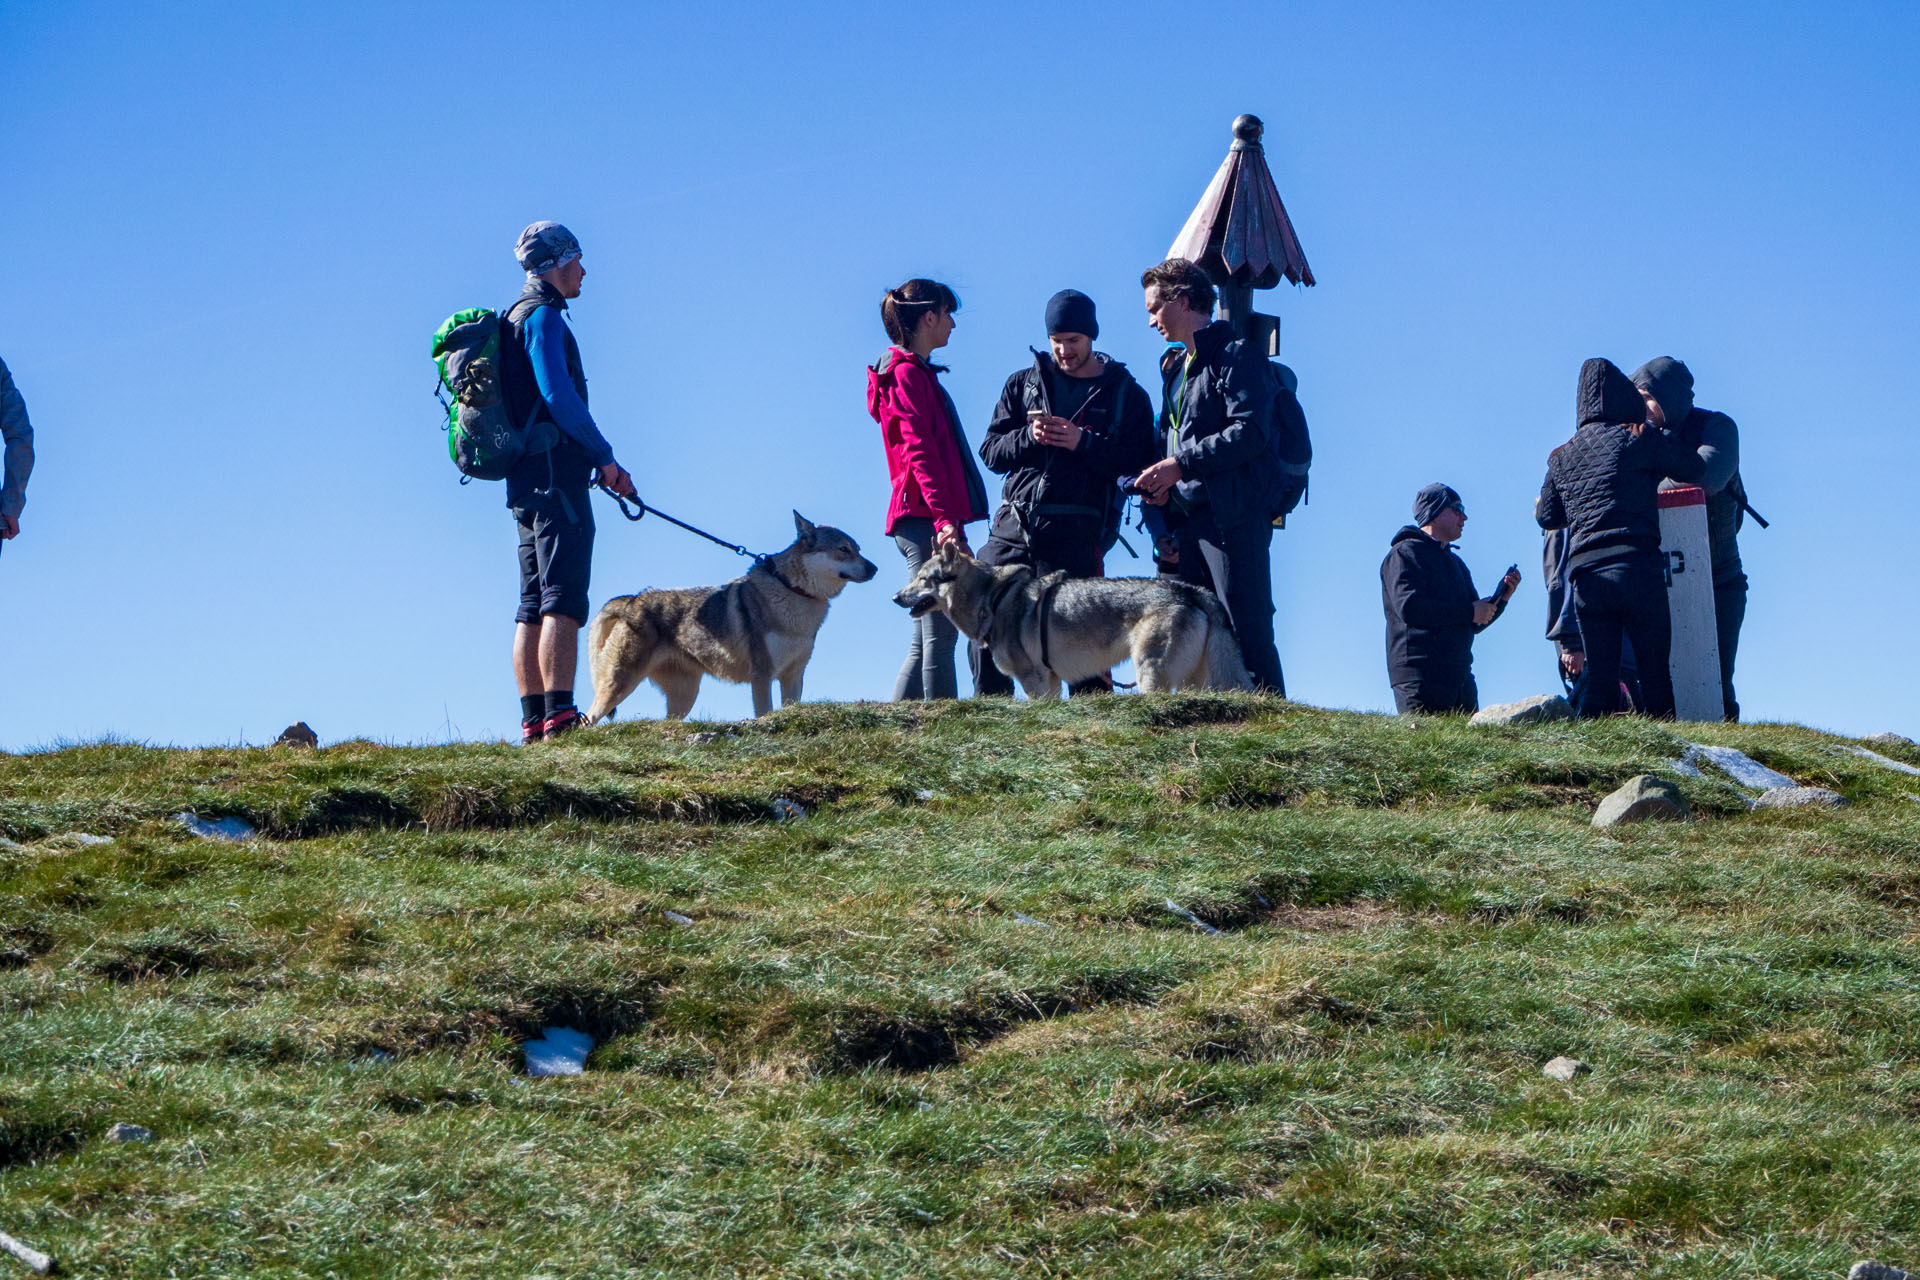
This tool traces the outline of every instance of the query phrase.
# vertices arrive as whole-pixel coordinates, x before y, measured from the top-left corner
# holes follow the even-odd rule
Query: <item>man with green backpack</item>
[[[435,335],[434,352],[445,385],[451,392],[449,449],[459,470],[473,478],[505,479],[507,504],[516,519],[521,590],[512,655],[525,743],[554,739],[585,722],[573,699],[580,628],[588,618],[588,592],[595,527],[588,494],[595,480],[618,495],[635,497],[633,485],[587,409],[587,386],[577,345],[563,314],[579,293],[585,274],[578,240],[559,223],[544,221],[527,226],[516,242],[515,257],[528,276],[521,296],[503,317],[482,309],[457,313]]]

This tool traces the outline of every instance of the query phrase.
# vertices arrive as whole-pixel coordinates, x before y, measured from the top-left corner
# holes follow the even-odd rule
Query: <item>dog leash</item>
[[[636,494],[630,499],[597,482],[593,487],[601,489],[613,497],[623,515],[629,522],[637,522],[646,516],[649,512],[674,525],[752,560],[755,567],[765,571],[783,586],[798,595],[813,600],[821,600],[819,596],[795,586],[773,565],[773,554],[753,552],[741,545],[730,542],[648,505]]]

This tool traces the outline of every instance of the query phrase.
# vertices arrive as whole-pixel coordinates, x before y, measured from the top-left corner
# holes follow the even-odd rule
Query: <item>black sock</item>
[[[572,690],[548,690],[544,696],[545,715],[549,718],[560,712],[574,707],[574,697]]]
[[[520,697],[523,724],[529,724],[541,721],[545,715],[545,694],[525,694]]]

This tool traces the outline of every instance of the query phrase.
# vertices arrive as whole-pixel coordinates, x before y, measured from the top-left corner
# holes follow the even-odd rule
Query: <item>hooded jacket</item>
[[[902,519],[913,517],[931,518],[936,528],[948,523],[960,528],[987,515],[987,493],[967,443],[954,405],[931,366],[901,347],[890,347],[869,371],[868,406],[871,415],[881,428],[892,483],[885,530],[892,535]]]
[[[1162,361],[1163,397],[1158,430],[1158,456],[1176,458],[1183,474],[1174,495],[1184,509],[1211,504],[1216,524],[1223,528],[1250,522],[1267,523],[1279,512],[1287,496],[1285,478],[1270,440],[1272,411],[1278,383],[1271,362],[1234,335],[1229,323],[1217,320],[1197,332],[1192,356],[1183,349],[1171,349]]]
[[[1660,481],[1669,478],[1689,484],[1699,483],[1705,469],[1697,453],[1684,448],[1669,430],[1647,426],[1636,434],[1631,428],[1644,422],[1645,406],[1637,389],[1611,361],[1590,358],[1582,367],[1576,395],[1576,435],[1552,453],[1536,507],[1536,518],[1542,529],[1570,529],[1569,573],[1657,552],[1660,544],[1657,492]]]
[[[1703,463],[1711,559],[1715,586],[1737,581],[1743,574],[1737,538],[1744,519],[1746,495],[1739,469],[1739,443],[1737,425],[1727,414],[1700,409],[1694,406],[1693,377],[1684,362],[1661,356],[1643,365],[1630,376],[1635,385],[1652,395],[1661,408],[1666,422],[1683,447],[1696,451]]]
[[[1466,564],[1453,549],[1416,526],[1407,525],[1394,536],[1380,570],[1386,626],[1386,650],[1390,684],[1423,683],[1451,686],[1470,675],[1472,637],[1483,629],[1473,623],[1474,604],[1479,598]]]
[[[1087,536],[1097,536],[1106,520],[1117,511],[1117,479],[1137,473],[1153,461],[1154,426],[1152,402],[1123,364],[1107,358],[1096,389],[1077,418],[1083,432],[1079,446],[1071,451],[1033,441],[1026,414],[1034,408],[1053,415],[1052,385],[1060,375],[1049,353],[1035,351],[1033,364],[1007,378],[978,454],[990,471],[1005,475],[1002,503],[1020,510],[1023,517],[1042,519],[1092,517]],[[995,531],[1018,541],[1020,523],[1004,532],[996,519]]]
[[[0,514],[17,520],[25,506],[25,489],[34,464],[33,432],[24,402],[4,361],[0,361],[0,440],[4,446],[4,471],[0,475]]]

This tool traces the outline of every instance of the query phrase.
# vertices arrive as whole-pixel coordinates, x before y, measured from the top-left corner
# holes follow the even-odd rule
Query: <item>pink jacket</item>
[[[961,435],[949,418],[948,399],[928,365],[897,346],[891,347],[878,365],[869,369],[868,403],[870,414],[881,427],[892,488],[885,529],[891,535],[903,517],[930,517],[937,527],[949,523],[959,526],[987,517],[969,489],[969,460],[962,455]]]

